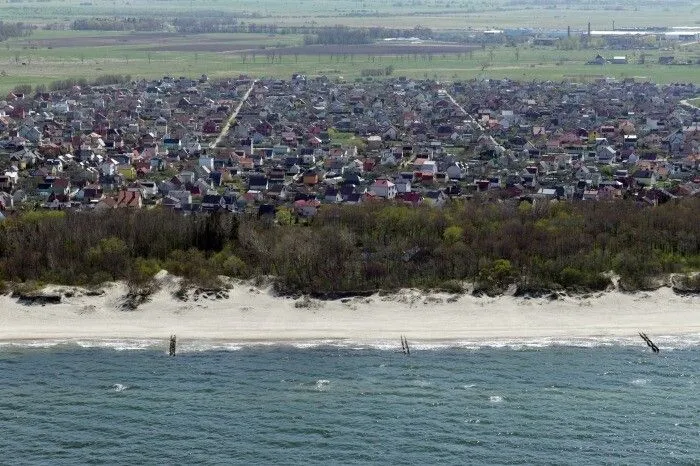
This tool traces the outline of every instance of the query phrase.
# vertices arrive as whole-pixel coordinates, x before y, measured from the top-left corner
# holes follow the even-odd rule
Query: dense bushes
[[[403,287],[458,289],[460,280],[474,282],[477,291],[498,293],[513,285],[530,292],[558,289],[577,291],[600,290],[610,285],[610,270],[620,275],[624,289],[645,289],[657,283],[659,275],[700,271],[700,199],[686,199],[652,207],[625,201],[610,203],[565,203],[528,206],[505,203],[455,202],[442,209],[414,208],[396,204],[370,203],[359,206],[324,206],[310,223],[292,221],[289,210],[278,213],[279,223],[224,214],[186,216],[158,209],[133,211],[123,210],[89,213],[36,211],[10,217],[0,225],[0,280],[86,284],[121,278],[141,284],[162,268],[202,285],[216,283],[218,274],[244,278],[274,275],[278,290],[287,293],[317,293],[337,295]],[[678,281],[685,291],[699,280]]]

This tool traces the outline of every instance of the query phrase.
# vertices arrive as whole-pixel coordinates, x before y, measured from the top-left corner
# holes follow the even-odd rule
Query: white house
[[[199,166],[202,167],[206,168],[210,170],[213,170],[214,164],[214,159],[215,158],[204,155],[203,155],[199,157]]]
[[[446,173],[449,179],[455,179],[460,180],[464,178],[466,171],[460,162],[455,162],[446,169]]]
[[[421,173],[425,175],[435,175],[437,172],[437,165],[435,161],[429,160],[425,160],[422,164],[420,168]]]
[[[182,204],[192,204],[192,196],[189,190],[172,190],[168,192],[168,196],[169,196],[177,200]]]
[[[372,185],[370,189],[376,196],[382,197],[388,199],[394,199],[397,193],[396,185],[392,182],[386,179],[377,179]]]
[[[406,193],[411,192],[411,181],[401,177],[397,179],[396,178],[395,184],[397,193]]]
[[[115,175],[117,171],[118,163],[113,159],[109,158],[103,162],[100,166],[100,170],[104,176],[111,176]]]

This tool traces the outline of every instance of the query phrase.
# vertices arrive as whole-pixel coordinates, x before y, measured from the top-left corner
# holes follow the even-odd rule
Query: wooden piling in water
[[[659,350],[658,346],[654,344],[652,340],[644,333],[639,331],[639,335],[646,343],[652,350],[655,353],[659,353],[660,350]]]
[[[406,337],[403,335],[401,335],[401,340],[402,352],[407,355],[410,355],[410,350]]]
[[[169,349],[169,356],[175,356],[176,352],[176,334],[175,336],[174,334],[170,336]]]

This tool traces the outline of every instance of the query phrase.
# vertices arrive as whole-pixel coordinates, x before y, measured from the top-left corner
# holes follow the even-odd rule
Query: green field
[[[21,84],[47,84],[57,79],[80,78],[92,79],[104,74],[129,74],[133,77],[153,78],[165,75],[222,77],[244,73],[259,77],[268,76],[287,77],[296,72],[312,75],[322,74],[350,79],[359,77],[363,69],[393,66],[394,75],[445,80],[481,77],[532,80],[592,79],[596,77],[635,78],[662,83],[681,81],[700,82],[699,66],[669,66],[656,64],[660,55],[673,55],[680,59],[695,59],[700,56],[700,45],[694,44],[671,50],[645,52],[645,64],[637,64],[642,52],[594,49],[569,51],[523,46],[516,48],[502,46],[481,48],[469,53],[384,53],[375,49],[350,53],[330,53],[301,48],[304,36],[296,34],[180,34],[170,31],[148,33],[57,30],[43,30],[48,25],[65,26],[77,18],[114,17],[153,17],[169,21],[176,17],[215,17],[229,15],[244,23],[288,25],[325,25],[376,26],[407,28],[418,26],[444,30],[463,30],[467,28],[508,27],[551,28],[582,30],[590,20],[594,28],[609,28],[615,19],[617,26],[691,26],[700,24],[700,5],[693,1],[675,1],[672,7],[649,0],[636,2],[636,7],[617,0],[584,1],[562,0],[553,8],[535,0],[454,0],[298,0],[293,6],[282,0],[241,1],[215,0],[122,1],[102,0],[51,0],[42,2],[18,1],[0,3],[0,17],[5,21],[31,22],[40,26],[29,37],[11,39],[0,43],[0,91],[7,91]],[[598,53],[605,56],[626,55],[631,59],[629,65],[588,66],[584,64]]]
[[[161,34],[106,33],[59,31],[41,31],[35,37],[7,40],[0,49],[0,90],[5,92],[20,84],[47,84],[54,80],[69,78],[93,78],[107,74],[129,74],[136,78],[151,78],[171,75],[223,77],[244,73],[259,77],[267,76],[286,77],[297,72],[313,75],[341,76],[348,80],[359,77],[362,69],[394,67],[394,75],[444,80],[465,79],[482,77],[533,80],[591,79],[597,77],[634,78],[662,83],[675,82],[700,82],[699,66],[673,66],[656,64],[660,55],[672,53],[679,58],[699,55],[700,46],[687,47],[679,51],[645,51],[645,65],[636,64],[642,52],[607,50],[580,50],[566,51],[549,48],[521,46],[517,48],[501,46],[475,49],[472,53],[435,53],[429,54],[413,53],[384,55],[371,53],[336,54],[304,53],[290,53],[286,47],[302,45],[302,36],[251,34],[206,34],[165,37]],[[631,64],[596,66],[586,65],[598,52],[606,56],[627,55]],[[108,45],[80,46],[59,46],[62,39],[79,37],[88,44],[94,40],[118,42],[120,37],[129,38],[127,42]]]
[[[41,2],[31,1],[0,2],[0,14],[3,20],[48,23],[98,16],[125,16],[134,17],[156,15],[162,17],[220,12],[239,16],[246,21],[295,25],[344,24],[355,26],[411,27],[419,25],[436,29],[474,27],[570,27],[584,29],[589,21],[597,28],[609,28],[614,19],[618,27],[665,25],[680,25],[691,26],[700,24],[700,5],[692,0],[668,2],[643,1],[627,2],[618,0],[541,2],[530,0],[336,0],[329,1],[299,0],[292,3],[282,0],[206,0],[202,1],[186,0],[151,1],[143,0],[117,1],[109,0],[50,0]]]

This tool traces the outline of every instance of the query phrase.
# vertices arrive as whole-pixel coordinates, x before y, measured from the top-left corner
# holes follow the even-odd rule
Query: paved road
[[[234,110],[223,127],[219,135],[216,140],[210,143],[210,148],[214,148],[220,144],[221,140],[225,137],[229,130],[231,125],[234,121],[242,107],[249,97],[257,82],[257,80],[254,80],[247,92],[244,95],[242,99],[238,105]]]
[[[470,115],[453,97],[449,92],[445,91],[445,94],[453,104],[454,105],[467,117],[467,121],[475,125],[482,131],[484,131],[484,129],[481,124]]]

